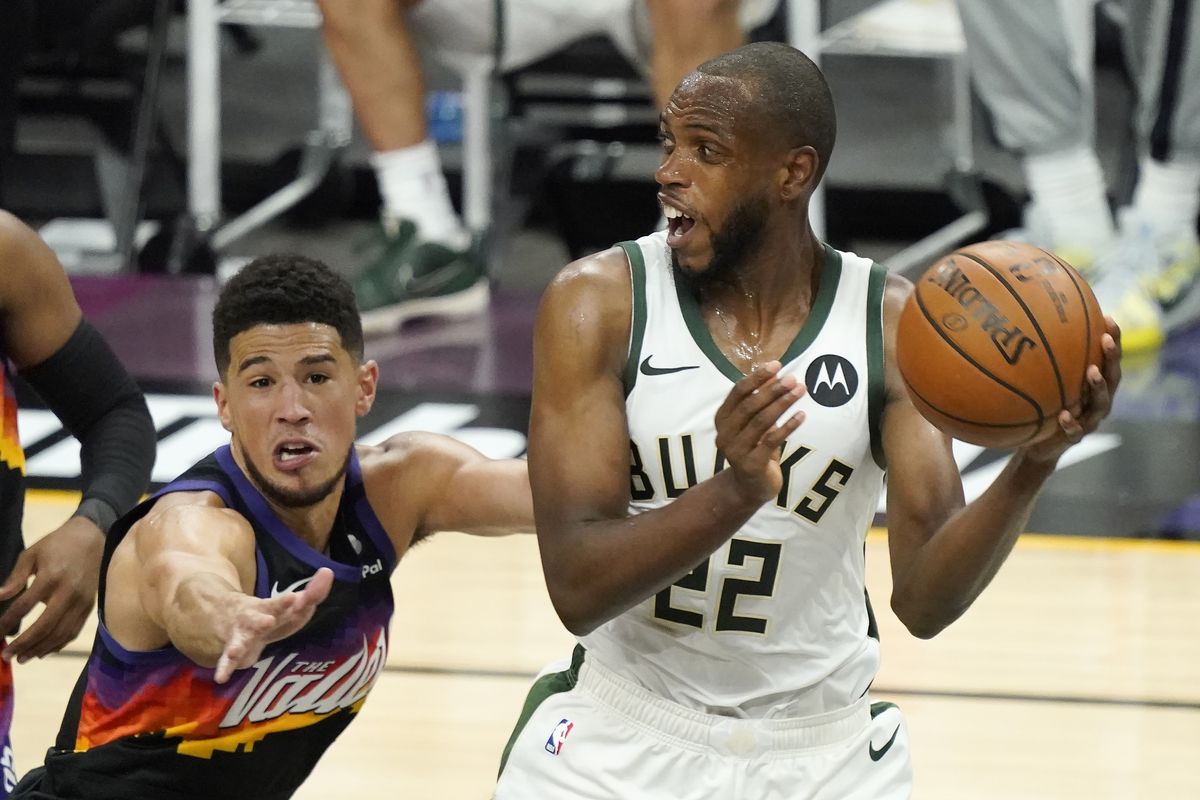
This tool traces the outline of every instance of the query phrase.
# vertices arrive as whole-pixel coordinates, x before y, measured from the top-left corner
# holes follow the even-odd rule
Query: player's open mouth
[[[317,454],[316,448],[308,442],[293,441],[282,443],[274,449],[273,460],[277,469],[288,471],[299,469],[313,460]]]
[[[674,249],[683,245],[689,232],[694,228],[695,219],[678,208],[665,202],[660,201],[663,212],[668,224],[667,231],[667,244]]]

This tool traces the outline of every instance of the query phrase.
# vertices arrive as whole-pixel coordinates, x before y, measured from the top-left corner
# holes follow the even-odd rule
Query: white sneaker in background
[[[1152,226],[1123,210],[1120,216],[1121,237],[1116,247],[1096,260],[1094,273],[1089,279],[1103,311],[1112,316],[1120,327],[1123,352],[1133,354],[1152,350],[1161,346],[1165,338],[1162,309],[1149,290],[1151,281],[1158,271],[1158,257]]]
[[[1169,333],[1200,323],[1200,243],[1193,228],[1183,231],[1155,237],[1155,248],[1157,256],[1157,269],[1148,281],[1148,290],[1163,309],[1165,331]]]
[[[1200,244],[1194,226],[1179,226],[1163,230],[1155,218],[1140,213],[1134,208],[1121,209],[1120,218],[1123,235],[1138,236],[1152,251],[1144,281],[1149,296],[1155,300],[1162,310],[1163,327],[1167,334],[1200,322]]]

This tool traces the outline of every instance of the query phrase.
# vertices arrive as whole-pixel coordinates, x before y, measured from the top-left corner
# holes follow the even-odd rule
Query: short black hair
[[[348,282],[321,261],[295,254],[272,254],[257,258],[243,267],[222,289],[212,315],[214,356],[219,375],[224,377],[230,363],[230,342],[238,334],[260,324],[322,323],[336,329],[346,350],[360,362],[365,351],[360,317],[352,290]]]
[[[824,77],[817,65],[800,51],[786,44],[775,42],[755,42],[735,49],[704,62],[696,69],[700,74],[737,79],[747,83],[755,100],[755,109],[783,138],[788,147],[811,145],[818,155],[819,163],[815,180],[820,180],[831,157],[836,137],[836,114],[832,94]]]

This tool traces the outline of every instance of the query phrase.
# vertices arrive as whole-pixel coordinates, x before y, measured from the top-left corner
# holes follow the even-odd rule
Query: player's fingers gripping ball
[[[1007,241],[988,241],[964,247],[938,261],[919,280],[900,317],[897,342],[897,364],[915,407],[935,426],[960,440],[984,446],[1002,448],[1030,444],[1056,431],[1061,409],[1078,413],[1084,397],[1087,366],[1102,363],[1101,337],[1106,329],[1100,308],[1087,282],[1066,262],[1032,245]]]

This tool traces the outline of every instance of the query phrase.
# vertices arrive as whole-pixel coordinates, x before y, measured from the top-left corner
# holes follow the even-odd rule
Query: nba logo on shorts
[[[569,734],[573,727],[573,723],[564,718],[557,724],[547,740],[545,744],[545,750],[552,755],[558,755],[563,745],[564,741]]]

